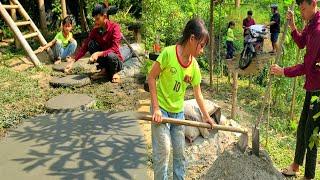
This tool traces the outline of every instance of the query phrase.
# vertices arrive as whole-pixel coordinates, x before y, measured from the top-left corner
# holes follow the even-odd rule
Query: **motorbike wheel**
[[[247,68],[250,64],[251,63],[254,56],[254,53],[249,49],[251,48],[246,48],[241,52],[241,56],[239,62],[239,68],[243,70]]]

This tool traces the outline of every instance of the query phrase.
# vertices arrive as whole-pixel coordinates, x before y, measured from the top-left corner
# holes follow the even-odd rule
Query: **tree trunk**
[[[236,8],[240,8],[240,6],[241,0],[235,0],[235,2]]]
[[[62,16],[62,20],[63,19],[67,16],[66,1],[66,0],[61,0]]]
[[[79,0],[80,14],[80,21],[82,30],[86,32],[89,32],[89,27],[87,21],[84,6],[85,8],[85,4],[84,0]]]
[[[237,111],[237,98],[238,82],[238,72],[234,71],[235,72],[232,72],[233,79],[232,90],[232,106],[231,115],[231,119],[235,119]]]
[[[212,1],[210,1],[210,28],[209,32],[210,36],[210,44],[209,42],[210,48],[209,52],[210,56],[209,58],[210,60],[209,64],[210,66],[210,71],[209,69],[210,75],[210,85],[212,88],[213,82],[213,68],[214,52],[214,37],[213,39],[214,35],[213,33],[214,29],[214,17],[213,19],[214,11],[214,2]]]
[[[47,29],[46,20],[46,16],[45,7],[44,0],[38,0],[39,11],[40,19],[40,28],[42,32],[46,37],[47,34]]]

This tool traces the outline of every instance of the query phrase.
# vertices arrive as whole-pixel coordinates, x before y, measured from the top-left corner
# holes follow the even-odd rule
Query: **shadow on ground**
[[[42,179],[47,178],[54,179],[146,179],[146,156],[145,143],[137,122],[133,120],[132,113],[125,113],[109,114],[101,112],[72,112],[64,114],[55,114],[42,116],[25,121],[23,125],[9,133],[9,136],[4,139],[0,144],[0,156],[3,157],[0,163],[0,173],[4,179],[33,179],[31,178]]]

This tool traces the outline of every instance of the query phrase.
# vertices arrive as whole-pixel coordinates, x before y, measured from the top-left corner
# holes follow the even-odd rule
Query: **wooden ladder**
[[[48,43],[47,42],[41,33],[28,14],[19,2],[18,0],[10,0],[11,5],[5,5],[0,2],[0,13],[3,18],[15,35],[17,39],[21,44],[21,45],[27,53],[31,60],[35,66],[41,66],[41,64],[37,56],[35,51],[33,51],[26,39],[37,37],[40,42],[41,46],[42,46]],[[11,10],[13,9],[17,9],[20,14],[23,18],[23,20],[21,21],[14,21],[7,11],[7,10]],[[30,32],[29,34],[24,34],[20,31],[19,27],[21,27],[22,26],[29,26]],[[52,55],[52,51],[49,49],[48,51],[49,55]]]

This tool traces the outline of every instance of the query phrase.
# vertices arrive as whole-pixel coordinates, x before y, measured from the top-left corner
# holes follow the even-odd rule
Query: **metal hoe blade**
[[[259,130],[261,130],[257,127],[254,127],[252,131],[253,135],[252,133],[252,148],[253,154],[256,154],[254,155],[259,156],[260,148],[260,141]]]

